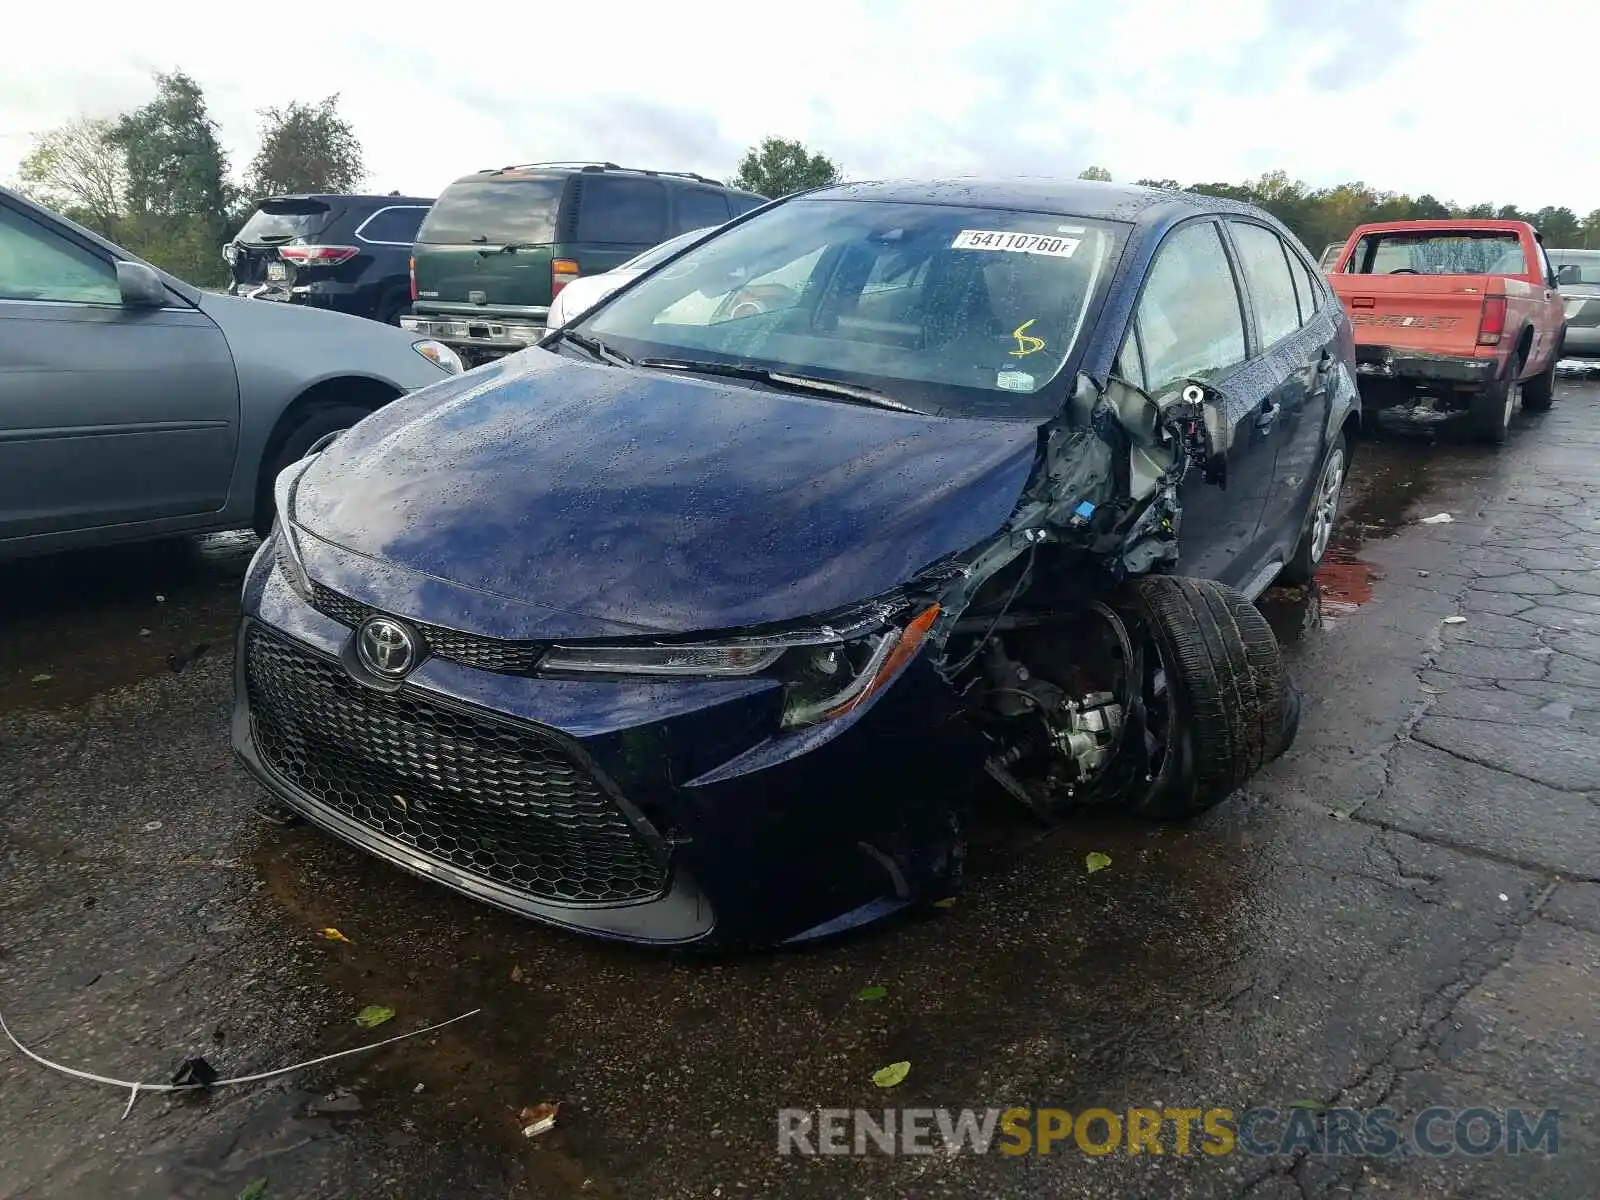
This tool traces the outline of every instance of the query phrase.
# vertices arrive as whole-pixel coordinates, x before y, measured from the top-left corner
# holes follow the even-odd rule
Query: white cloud
[[[337,92],[366,148],[373,189],[432,193],[469,170],[537,159],[595,158],[726,176],[744,148],[770,132],[797,137],[836,158],[853,177],[893,174],[1074,174],[1089,162],[1106,165],[1117,179],[1237,180],[1276,166],[1317,186],[1346,180],[1462,201],[1600,208],[1600,158],[1583,152],[1587,115],[1571,101],[1582,78],[1561,79],[1559,46],[1541,31],[1581,40],[1588,17],[1558,0],[1525,0],[1509,10],[1501,0],[1235,0],[1231,2],[1020,0],[1000,3],[820,0],[774,7],[710,0],[606,6],[603,21],[580,6],[445,6],[404,2],[340,10],[172,0],[158,7],[90,9],[65,30],[35,6],[7,16],[8,45],[28,47],[0,76],[0,179],[12,176],[33,132],[82,114],[110,115],[147,97],[151,70],[181,67],[203,84],[237,169],[253,152],[257,109]]]

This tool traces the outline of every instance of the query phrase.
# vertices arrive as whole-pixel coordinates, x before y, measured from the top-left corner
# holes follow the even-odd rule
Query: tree
[[[1545,245],[1550,248],[1560,248],[1574,246],[1581,239],[1581,223],[1571,208],[1546,206],[1527,217],[1542,236]]]
[[[766,137],[759,145],[748,150],[741,161],[732,185],[773,199],[796,192],[837,183],[841,177],[839,168],[828,158],[820,153],[810,153],[801,142],[778,137]]]
[[[1183,190],[1182,185],[1175,179],[1161,179],[1143,178],[1135,181],[1135,185],[1168,190]]]
[[[217,135],[217,124],[209,117],[202,88],[190,77],[179,70],[169,74],[156,73],[157,95],[152,101],[119,118],[110,139],[124,151],[128,176],[127,197],[129,210],[159,217],[195,217],[220,230],[235,196],[227,178],[228,162]]]
[[[261,147],[252,160],[246,178],[246,189],[250,197],[290,193],[345,193],[354,191],[365,177],[362,147],[350,124],[338,114],[337,93],[314,105],[292,100],[286,107],[262,109]]]
[[[1080,172],[1078,178],[1082,180],[1108,182],[1112,182],[1112,176],[1106,168],[1095,165],[1091,165]]]
[[[1446,219],[1452,216],[1452,208],[1430,194],[1423,194],[1414,201],[1412,209],[1412,218],[1422,220]]]
[[[126,161],[120,149],[112,143],[113,121],[81,118],[33,138],[33,148],[19,166],[19,180],[25,190],[36,199],[106,236],[113,236],[117,218],[123,212],[127,185]]]

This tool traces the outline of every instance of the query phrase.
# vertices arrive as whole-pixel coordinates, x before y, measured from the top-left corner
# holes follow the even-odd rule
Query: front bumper
[[[602,937],[650,944],[748,946],[803,940],[856,925],[919,899],[943,896],[958,887],[968,806],[983,787],[981,742],[956,715],[954,698],[922,658],[866,706],[828,725],[778,736],[779,689],[770,680],[570,680],[502,674],[435,657],[424,661],[392,696],[374,692],[344,668],[354,630],[299,599],[264,552],[250,568],[237,650],[233,745],[243,764],[281,801],[324,828],[396,865],[523,916]],[[295,686],[271,688],[256,645],[292,662]],[[305,768],[308,754],[335,765],[336,779]],[[547,751],[565,773],[556,783],[541,764]]]

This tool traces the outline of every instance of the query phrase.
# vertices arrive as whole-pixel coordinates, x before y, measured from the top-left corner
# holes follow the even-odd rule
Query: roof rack
[[[482,169],[479,174],[495,174],[508,171],[547,168],[552,169],[577,169],[588,172],[599,172],[607,170],[627,170],[646,175],[683,178],[718,187],[726,186],[720,182],[693,172],[665,171],[625,167],[610,161],[553,161],[516,164],[498,168]]]

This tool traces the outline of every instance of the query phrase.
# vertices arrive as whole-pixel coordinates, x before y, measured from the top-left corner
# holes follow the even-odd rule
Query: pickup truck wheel
[[[1124,791],[1124,802],[1142,815],[1175,820],[1189,819],[1217,805],[1284,748],[1292,734],[1288,713],[1289,688],[1276,639],[1265,619],[1241,593],[1208,580],[1150,575],[1135,582],[1127,609],[1144,650],[1140,684],[1145,722],[1129,722],[1123,749],[1135,765]]]
[[[276,517],[273,492],[276,478],[284,469],[303,458],[317,441],[328,434],[349,428],[371,413],[371,409],[360,405],[330,403],[308,407],[274,449],[269,445],[268,457],[263,462],[259,480],[253,527],[258,536],[265,539],[270,533]]]
[[[1277,578],[1277,582],[1293,586],[1310,582],[1321,563],[1328,547],[1337,520],[1347,463],[1348,451],[1346,435],[1341,432],[1327,454],[1300,540],[1292,556]]]
[[[1522,390],[1519,379],[1523,366],[1522,356],[1518,354],[1509,361],[1504,377],[1486,386],[1472,398],[1469,407],[1469,416],[1477,436],[1486,443],[1500,445],[1507,441],[1511,418]]]
[[[1522,387],[1522,405],[1525,411],[1534,412],[1548,411],[1552,407],[1557,364],[1560,349],[1552,353],[1545,370],[1538,376],[1525,382]]]

